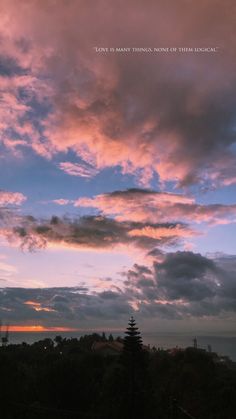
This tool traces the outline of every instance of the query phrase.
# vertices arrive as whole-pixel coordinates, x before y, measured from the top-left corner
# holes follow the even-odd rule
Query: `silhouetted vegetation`
[[[111,336],[92,334],[76,339],[68,339],[58,336],[54,340],[46,339],[30,345],[25,343],[0,347],[0,363],[1,385],[0,397],[1,415],[4,419],[59,419],[63,418],[124,419],[140,417],[154,419],[185,419],[184,413],[177,407],[180,406],[195,418],[204,419],[234,419],[236,410],[236,374],[235,363],[223,364],[216,355],[196,348],[189,348],[171,353],[161,350],[141,350],[136,344],[135,355],[132,351],[132,343],[130,339],[125,351],[116,353],[114,348],[123,342],[121,338],[117,340]]]

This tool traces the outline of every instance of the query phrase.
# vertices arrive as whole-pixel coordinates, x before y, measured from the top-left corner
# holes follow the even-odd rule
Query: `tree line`
[[[194,348],[188,348],[171,354],[163,350],[143,350],[142,340],[134,320],[130,320],[126,333],[126,337],[114,339],[112,335],[108,337],[96,333],[76,338],[68,339],[58,336],[54,339],[46,339],[30,344],[9,345],[0,348],[0,408],[3,419],[51,419],[72,418],[119,419],[147,418],[154,419],[183,419],[187,418],[206,419],[234,419],[236,410],[236,371],[234,362],[229,366],[216,362],[216,355]],[[115,355],[92,350],[94,342],[117,342],[123,343],[123,350]]]

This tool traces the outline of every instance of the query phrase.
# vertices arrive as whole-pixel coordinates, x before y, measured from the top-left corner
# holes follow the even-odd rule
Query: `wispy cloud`
[[[62,206],[70,204],[74,202],[75,201],[67,199],[61,198],[53,200],[52,201],[52,202],[58,205]]]
[[[95,176],[98,174],[98,170],[95,168],[85,163],[78,163],[64,162],[60,162],[59,165],[60,169],[64,171],[66,173],[72,176],[77,176],[86,178],[90,178]]]
[[[228,224],[236,221],[236,204],[230,204],[226,205],[222,204],[197,204],[194,198],[178,194],[161,192],[145,189],[129,189],[122,191],[116,191],[111,193],[101,194],[91,198],[80,198],[75,201],[75,206],[81,207],[96,208],[104,215],[109,216],[114,216],[116,220],[124,221],[133,220],[140,222],[145,222],[150,221],[154,223],[160,220],[164,222],[173,222],[180,219],[184,222],[191,222],[200,223],[205,222],[211,224]]]
[[[18,271],[17,267],[13,265],[8,263],[5,261],[0,261],[0,273],[1,281],[8,281],[12,279],[17,272]]]

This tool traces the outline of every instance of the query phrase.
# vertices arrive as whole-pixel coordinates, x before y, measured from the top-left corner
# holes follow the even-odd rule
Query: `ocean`
[[[172,333],[166,334],[156,333],[142,333],[142,336],[144,344],[161,348],[166,349],[177,347],[184,348],[191,346],[193,346],[193,338],[196,337],[192,335]],[[200,335],[196,336],[199,349],[200,348],[207,349],[209,344],[211,347],[213,352],[216,352],[220,355],[225,355],[230,357],[234,361],[236,361],[236,336],[212,336]],[[9,344],[18,344],[24,342],[31,344],[34,342],[48,338],[54,339],[57,335],[61,335],[64,338],[78,338],[86,334],[91,334],[91,331],[75,332],[11,332],[9,335]],[[114,337],[123,336],[123,333],[111,332]],[[98,331],[95,333],[103,333]],[[107,337],[110,333],[106,333]]]

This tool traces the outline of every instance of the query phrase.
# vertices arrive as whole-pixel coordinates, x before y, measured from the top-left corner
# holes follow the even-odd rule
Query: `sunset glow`
[[[10,332],[56,332],[77,332],[81,329],[62,327],[45,327],[41,325],[9,325],[8,330]],[[6,328],[2,328],[2,332],[6,332]]]
[[[97,329],[121,328],[134,310],[139,322],[152,330],[162,328],[166,330],[201,328],[207,332],[212,328],[235,330],[236,210],[236,60],[235,15],[231,8],[217,1],[213,20],[211,2],[150,2],[148,7],[142,2],[128,1],[108,2],[107,7],[99,0],[89,7],[82,0],[60,1],[32,1],[2,0],[0,20],[0,149],[1,153],[0,168],[0,319],[4,328],[9,324],[9,331],[71,331]]]

